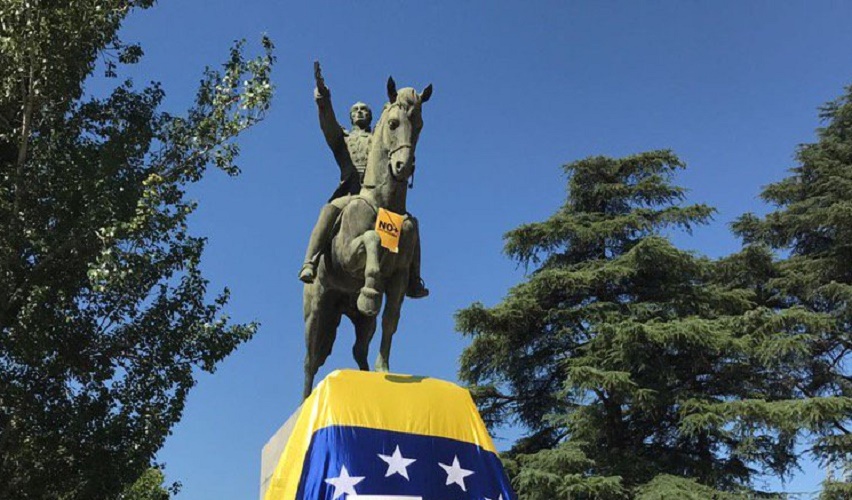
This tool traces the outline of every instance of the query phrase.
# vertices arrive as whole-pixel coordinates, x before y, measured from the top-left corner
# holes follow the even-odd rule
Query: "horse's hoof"
[[[363,287],[360,292],[357,302],[357,309],[363,314],[371,317],[377,315],[382,305],[382,294],[373,288]]]

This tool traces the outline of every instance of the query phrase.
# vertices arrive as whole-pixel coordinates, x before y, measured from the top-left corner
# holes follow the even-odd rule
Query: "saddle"
[[[330,254],[331,244],[335,236],[340,232],[341,220],[345,209],[348,205],[357,200],[362,200],[370,206],[377,215],[378,210],[370,200],[358,194],[345,194],[343,195],[332,199],[329,203],[333,203],[336,201],[341,201],[346,197],[350,198],[342,204],[329,233],[324,246],[320,250],[320,256],[325,256]]]
[[[359,200],[365,202],[373,211],[377,217],[379,210],[371,200],[359,194],[354,195],[348,195],[349,199],[342,206],[334,221],[326,244],[320,251],[320,255],[329,255],[331,248],[331,244],[335,236],[339,233],[340,229],[341,221],[344,209],[350,204]],[[403,221],[409,219],[410,215],[406,212],[403,216]],[[331,201],[340,200],[346,196],[334,199]]]

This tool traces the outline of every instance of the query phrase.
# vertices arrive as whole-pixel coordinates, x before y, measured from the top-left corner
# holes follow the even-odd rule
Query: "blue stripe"
[[[332,426],[317,431],[313,436],[305,461],[296,498],[302,500],[332,500],[337,489],[325,479],[340,477],[344,465],[350,477],[364,477],[353,487],[358,495],[393,495],[421,497],[425,500],[482,500],[486,498],[497,500],[501,494],[504,500],[516,500],[499,459],[496,455],[473,444],[446,438],[424,436],[352,426]],[[398,446],[404,458],[417,460],[406,467],[409,480],[397,473],[385,478],[389,466],[379,455],[392,456]],[[439,463],[451,466],[457,457],[460,468],[474,472],[463,479],[466,492],[457,484],[446,485],[448,475]],[[337,500],[344,500],[346,495],[341,494]]]

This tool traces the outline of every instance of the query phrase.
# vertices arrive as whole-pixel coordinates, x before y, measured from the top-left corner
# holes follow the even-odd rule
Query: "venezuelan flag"
[[[264,500],[334,500],[338,499],[367,500],[512,500],[516,499],[485,427],[468,392],[451,383],[430,378],[348,370],[334,371],[320,383],[303,405],[293,431],[272,477]]]

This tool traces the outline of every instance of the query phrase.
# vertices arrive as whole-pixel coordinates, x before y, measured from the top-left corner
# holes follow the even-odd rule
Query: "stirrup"
[[[430,293],[428,288],[426,288],[425,283],[422,278],[418,278],[410,279],[409,285],[406,291],[406,296],[415,299],[427,297]]]

